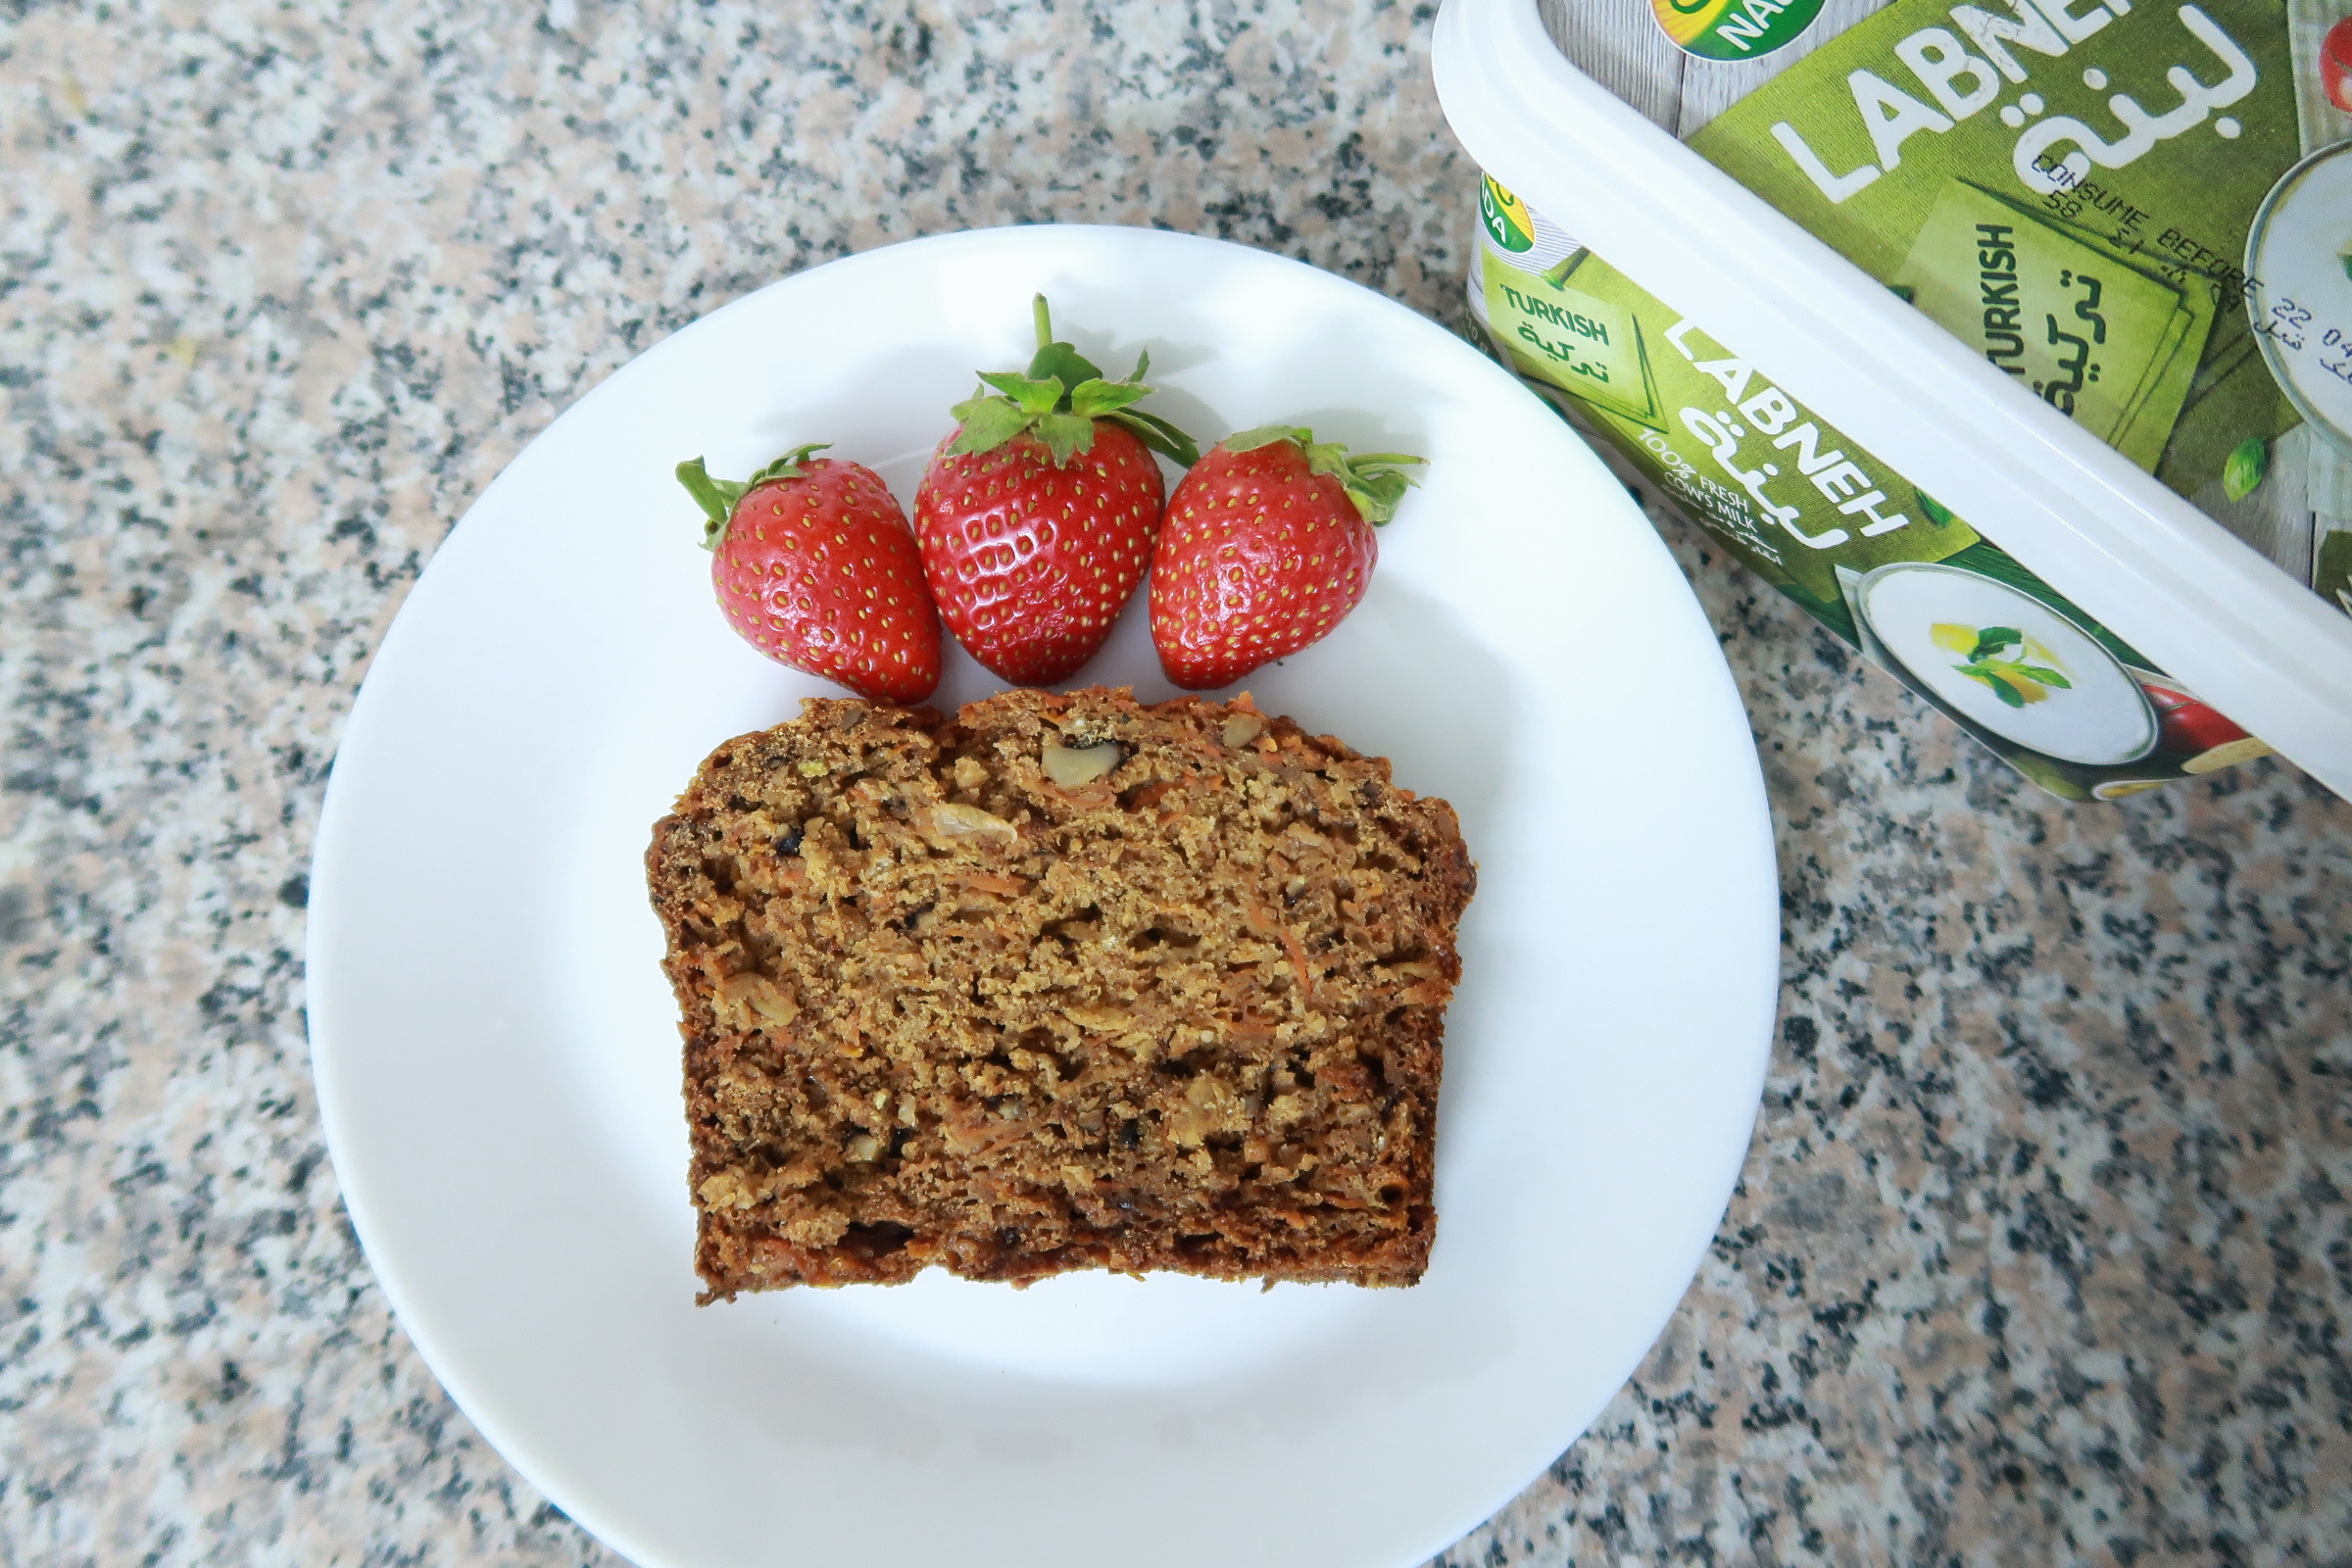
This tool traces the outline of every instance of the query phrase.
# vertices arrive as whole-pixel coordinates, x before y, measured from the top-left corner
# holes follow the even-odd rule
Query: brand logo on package
[[[1517,254],[1532,250],[1536,242],[1536,226],[1533,214],[1515,194],[1500,185],[1490,175],[1482,180],[1480,199],[1481,220],[1490,238],[1506,252]]]
[[[1686,52],[1707,60],[1734,61],[1760,57],[1785,47],[1806,32],[1822,12],[1826,0],[1650,0],[1656,20],[1674,43]]]

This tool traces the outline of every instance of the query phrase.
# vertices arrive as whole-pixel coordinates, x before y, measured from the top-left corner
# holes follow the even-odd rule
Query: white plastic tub
[[[1544,221],[1539,249],[1582,246],[1664,305],[1640,345],[1663,358],[1661,323],[1689,343],[1721,344],[1869,458],[1973,526],[2145,660],[2123,662],[2162,714],[2173,697],[2191,692],[2343,795],[2352,798],[2352,617],[1989,362],[1985,357],[1646,118],[1643,108],[1686,128],[1802,55],[1800,49],[1744,67],[1682,67],[1642,0],[1571,0],[1559,31],[1639,109],[1568,61],[1533,0],[1447,0],[1436,26],[1436,84],[1451,126],[1489,175]],[[2134,746],[2130,713],[2108,711],[2090,769],[2024,769],[2071,798],[2114,798],[2182,769],[2112,762]],[[1553,402],[1656,475],[1662,450],[1691,446],[1689,429],[1721,432],[1733,410],[1659,413],[1649,451],[1546,385]],[[2188,26],[2174,5],[2110,0],[2137,25]],[[1820,20],[1811,46],[1881,6],[1848,2]],[[1953,699],[1905,671],[1907,683],[1989,740]],[[1865,652],[1899,671],[1853,597]],[[2022,123],[2042,105],[2034,97],[2022,114],[2000,106],[2008,123]],[[1915,16],[1930,14],[1927,0],[1895,0]],[[1879,574],[1844,571],[1849,588]],[[2097,0],[2065,0],[2080,14]]]

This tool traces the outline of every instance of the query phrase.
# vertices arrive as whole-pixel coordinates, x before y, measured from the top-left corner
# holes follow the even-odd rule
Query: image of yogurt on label
[[[2252,281],[2251,309],[2269,368],[2300,414],[2352,450],[2352,143],[2342,143],[2315,154],[2282,176],[2259,212],[2249,234],[2247,270]]]
[[[1977,572],[1938,564],[1905,563],[1874,570],[1858,587],[1855,595],[1874,634],[1891,657],[1947,706],[1986,730],[2053,759],[2087,765],[2113,765],[2138,760],[2155,749],[2158,727],[2155,713],[2140,686],[2116,659],[2076,623],[2033,596]]]

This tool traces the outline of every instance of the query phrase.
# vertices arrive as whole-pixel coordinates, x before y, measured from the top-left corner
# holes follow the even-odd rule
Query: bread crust
[[[681,1019],[703,1301],[799,1284],[901,1283],[929,1266],[1018,1284],[1078,1267],[1401,1287],[1421,1278],[1435,1232],[1434,1147],[1446,1006],[1461,972],[1454,937],[1476,878],[1451,807],[1393,786],[1388,763],[1252,708],[1186,697],[1146,709],[1122,689],[1014,691],[943,714],[857,701],[808,699],[799,719],[719,746],[655,831],[646,863]]]

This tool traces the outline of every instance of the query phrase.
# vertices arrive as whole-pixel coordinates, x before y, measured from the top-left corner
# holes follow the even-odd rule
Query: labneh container
[[[1436,85],[1450,124],[1485,172],[1469,304],[1490,347],[1553,406],[1777,587],[2047,791],[2072,801],[2112,800],[2278,751],[2352,799],[2352,0],[1446,0],[1436,28]]]

